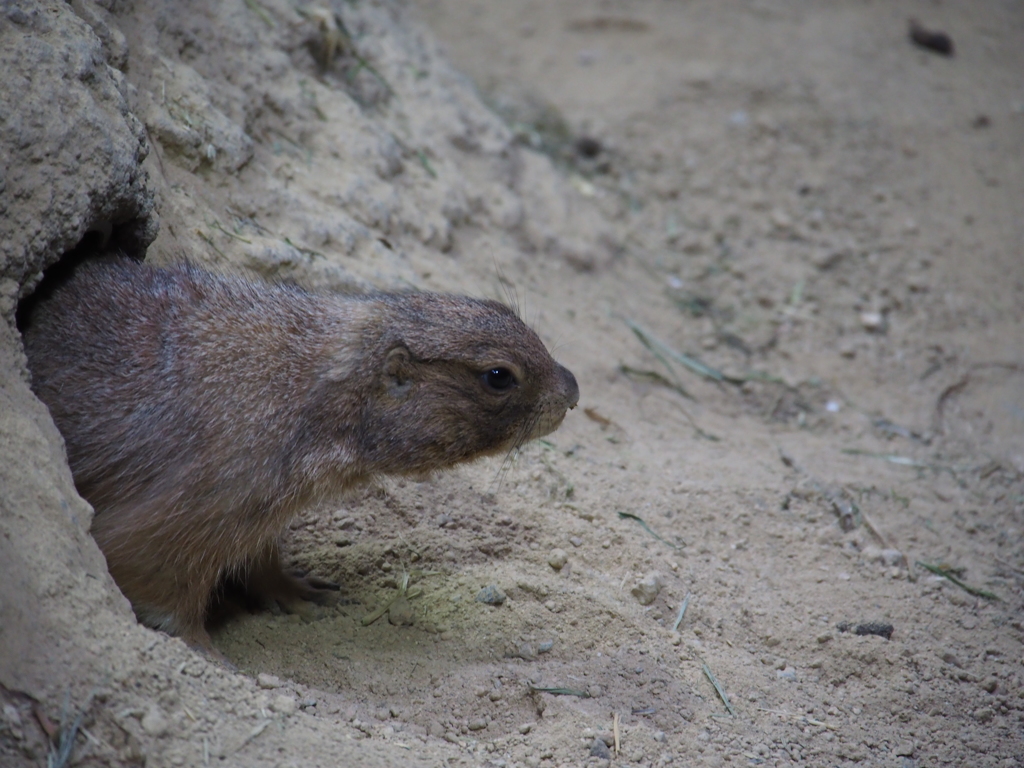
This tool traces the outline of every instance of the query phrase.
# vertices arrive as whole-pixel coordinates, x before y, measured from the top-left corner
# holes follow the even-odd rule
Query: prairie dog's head
[[[536,334],[509,308],[497,302],[450,295],[419,293],[381,296],[379,306],[382,335],[372,344],[377,371],[376,397],[364,414],[363,449],[383,473],[413,473],[442,469],[467,460],[508,451],[558,428],[568,410],[576,406],[580,394],[574,374],[554,361]]]

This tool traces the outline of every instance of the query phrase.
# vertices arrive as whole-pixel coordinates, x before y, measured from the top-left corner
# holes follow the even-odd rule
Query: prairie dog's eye
[[[491,389],[498,392],[504,392],[516,386],[517,382],[515,377],[510,369],[502,367],[494,367],[486,371],[482,374],[482,378],[486,386]]]

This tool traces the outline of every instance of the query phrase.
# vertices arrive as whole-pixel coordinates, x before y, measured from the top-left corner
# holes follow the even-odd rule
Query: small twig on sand
[[[860,510],[860,516],[866,528],[872,533],[882,546],[884,548],[892,548],[887,538],[868,515],[862,510]]]

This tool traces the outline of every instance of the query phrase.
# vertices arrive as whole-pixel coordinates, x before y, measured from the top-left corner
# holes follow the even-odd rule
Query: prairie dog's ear
[[[399,345],[391,349],[386,356],[382,372],[388,392],[394,397],[401,399],[407,396],[412,386],[412,368],[411,355],[407,347]]]

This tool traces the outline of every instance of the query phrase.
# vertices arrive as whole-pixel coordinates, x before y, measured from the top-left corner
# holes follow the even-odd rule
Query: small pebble
[[[513,655],[513,657],[521,659],[525,661],[534,661],[537,656],[537,648],[531,643],[528,642],[521,644]]]
[[[167,734],[169,727],[169,723],[160,708],[153,704],[146,712],[141,720],[141,726],[146,734],[153,737],[161,737]]]
[[[864,546],[861,554],[865,561],[869,562],[878,563],[886,567],[897,567],[905,564],[905,558],[902,552],[897,549],[881,549],[872,545]]]
[[[660,592],[664,584],[662,575],[656,571],[648,574],[632,588],[631,593],[641,605],[648,605],[652,604]]]
[[[792,228],[793,224],[792,218],[784,211],[780,209],[776,209],[771,212],[769,217],[773,225],[778,229],[783,230],[787,230]]]
[[[554,570],[559,571],[565,566],[568,560],[568,555],[563,549],[557,548],[551,551],[548,558],[548,563]]]
[[[912,276],[907,278],[906,283],[908,290],[915,293],[925,293],[929,291],[930,287],[930,282],[925,277],[917,275],[918,276]]]
[[[476,596],[476,601],[490,605],[502,605],[506,599],[506,595],[495,585],[488,585],[480,590]]]
[[[838,265],[846,256],[846,251],[842,250],[827,250],[818,253],[812,260],[814,264],[819,270],[826,271],[831,269]]]
[[[915,750],[915,745],[913,741],[905,741],[907,742],[902,742],[895,748],[894,755],[899,756],[912,757]]]
[[[910,40],[919,47],[944,56],[954,56],[955,48],[952,38],[944,31],[927,29],[914,19],[910,19],[909,23],[908,34]]]
[[[21,717],[16,707],[10,704],[5,704],[3,708],[3,713],[6,720],[15,728],[20,728],[22,723]]]
[[[553,639],[548,641],[545,641],[538,644],[537,649],[538,654],[548,653],[552,650],[554,643]]]
[[[785,668],[777,671],[777,676],[779,679],[783,679],[791,681],[796,681],[797,677],[795,669],[789,666]]]
[[[273,689],[280,688],[282,684],[280,679],[275,675],[264,673],[260,673],[257,677],[257,684],[260,688],[267,689]]]
[[[731,125],[739,127],[744,126],[749,122],[749,117],[747,112],[743,110],[738,110],[730,114],[728,121]]]
[[[863,327],[870,332],[876,332],[882,330],[884,326],[884,316],[879,312],[870,311],[861,313],[860,320]]]
[[[569,538],[570,543],[575,547],[580,547],[583,543],[583,539],[577,536],[573,536]]]
[[[487,720],[483,718],[479,718],[470,721],[467,726],[470,731],[478,731],[487,728],[488,724]]]
[[[580,156],[589,159],[593,159],[602,152],[602,146],[599,140],[588,136],[581,136],[576,139],[575,144],[576,151]]]
[[[591,744],[590,751],[590,756],[608,760],[611,760],[611,753],[607,744],[600,738],[595,738]]]
[[[531,731],[532,727],[532,723],[524,723],[518,726],[518,732],[523,735],[527,734]]]
[[[885,622],[869,622],[858,624],[854,629],[854,634],[862,636],[865,635],[873,635],[885,638],[887,640],[891,639],[894,629],[893,625]]]
[[[275,697],[270,703],[270,707],[273,711],[283,715],[291,715],[297,710],[297,702],[293,697],[283,694]]]
[[[898,567],[906,564],[905,557],[901,551],[897,549],[882,549],[881,556],[882,563],[888,567]]]
[[[894,632],[894,626],[885,622],[864,622],[854,625],[849,622],[843,621],[836,624],[836,629],[841,633],[851,632],[856,635],[860,636],[871,635],[882,637],[889,640]]]
[[[396,626],[412,626],[415,622],[415,612],[410,602],[406,598],[402,597],[394,601],[388,609],[388,620],[391,625]]]

